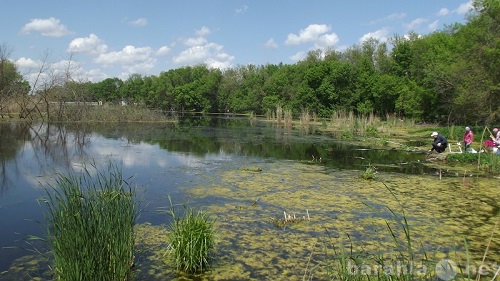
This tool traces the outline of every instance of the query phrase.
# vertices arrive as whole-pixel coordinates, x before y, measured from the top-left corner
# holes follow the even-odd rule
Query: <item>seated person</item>
[[[500,130],[498,128],[494,128],[492,134],[493,135],[490,135],[491,140],[493,143],[493,152],[496,153],[498,152],[498,148],[500,147]]]
[[[443,153],[448,145],[447,139],[443,136],[439,135],[437,132],[433,132],[430,136],[434,138],[433,144],[432,142],[432,147],[429,151],[430,153],[433,149],[434,150],[439,153]]]

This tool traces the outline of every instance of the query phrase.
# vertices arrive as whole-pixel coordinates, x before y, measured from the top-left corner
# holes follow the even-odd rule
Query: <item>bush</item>
[[[184,208],[184,217],[177,217],[173,206],[171,212],[173,220],[169,228],[170,231],[168,237],[170,245],[171,256],[177,270],[181,270],[188,273],[202,272],[208,268],[211,260],[211,253],[214,247],[215,243],[214,221],[204,212],[200,210],[196,211],[187,207]]]
[[[60,175],[52,189],[47,189],[47,197],[42,200],[48,208],[48,238],[54,254],[54,270],[55,280],[125,280],[129,277],[133,263],[134,238],[133,229],[136,217],[135,192],[122,177],[121,171],[110,165],[108,175],[99,172],[93,177],[86,167],[81,176],[69,175],[71,176]]]

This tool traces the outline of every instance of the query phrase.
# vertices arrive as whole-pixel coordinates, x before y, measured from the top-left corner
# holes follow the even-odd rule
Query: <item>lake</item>
[[[405,220],[410,228],[414,251],[436,260],[451,259],[463,264],[465,247],[470,251],[471,265],[478,266],[489,242],[487,262],[492,271],[500,260],[500,229],[493,232],[500,216],[498,178],[481,176],[472,172],[441,170],[428,163],[425,152],[389,148],[372,148],[358,140],[343,140],[338,133],[322,133],[317,127],[307,131],[282,128],[271,122],[231,117],[190,117],[175,123],[148,123],[52,124],[0,123],[0,230],[0,280],[49,280],[47,247],[43,241],[45,231],[43,207],[36,202],[58,175],[78,171],[91,164],[103,169],[111,162],[120,167],[125,178],[130,178],[136,188],[141,208],[137,229],[136,280],[170,280],[177,277],[186,280],[193,277],[179,277],[165,260],[166,249],[165,232],[170,219],[166,212],[170,196],[174,203],[204,209],[216,219],[218,241],[212,270],[192,280],[303,280],[305,275],[311,280],[324,280],[338,250],[352,248],[358,256],[377,255],[397,259],[398,248],[405,247]],[[298,217],[298,223],[281,227],[272,223],[283,218],[284,213]],[[364,180],[360,176],[370,165],[378,170],[374,180]]]

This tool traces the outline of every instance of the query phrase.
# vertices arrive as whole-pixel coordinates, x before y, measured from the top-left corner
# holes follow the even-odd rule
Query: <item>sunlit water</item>
[[[44,195],[44,188],[53,183],[57,174],[80,170],[91,163],[103,168],[111,162],[119,164],[125,178],[130,178],[136,186],[141,209],[137,230],[136,280],[168,280],[177,277],[165,258],[166,251],[165,226],[171,219],[164,211],[169,206],[168,196],[173,202],[207,210],[217,220],[218,240],[213,269],[198,279],[224,280],[303,280],[304,276],[319,280],[326,279],[328,266],[339,247],[353,247],[358,255],[381,255],[389,257],[399,250],[396,245],[405,248],[404,218],[409,223],[414,251],[437,260],[448,258],[458,260],[464,258],[465,244],[470,249],[473,264],[478,264],[489,242],[487,262],[491,265],[500,259],[500,234],[493,232],[499,217],[498,179],[451,172],[444,174],[426,165],[424,154],[392,149],[371,149],[336,140],[333,135],[309,134],[300,131],[277,128],[271,123],[251,123],[246,119],[188,119],[180,124],[101,124],[90,127],[81,125],[54,126],[27,126],[23,124],[0,124],[0,209],[2,216],[0,223],[0,280],[48,280],[47,248],[44,242],[30,237],[44,238],[43,208],[35,200]],[[277,227],[273,222],[282,219],[285,213],[296,216],[298,223]],[[362,180],[360,174],[370,165],[377,167],[376,180]]]

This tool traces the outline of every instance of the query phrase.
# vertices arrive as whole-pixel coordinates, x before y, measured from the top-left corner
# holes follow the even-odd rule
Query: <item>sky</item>
[[[3,14],[0,18],[0,43],[9,60],[14,62],[26,79],[32,82],[43,67],[43,75],[52,76],[70,73],[73,80],[96,82],[115,77],[125,80],[132,74],[147,76],[186,66],[204,64],[209,67],[224,69],[247,65],[283,64],[292,64],[304,58],[308,51],[322,49],[346,50],[372,37],[384,43],[396,35],[403,36],[411,32],[424,35],[456,23],[465,23],[473,0],[175,0],[6,0],[0,0]]]

